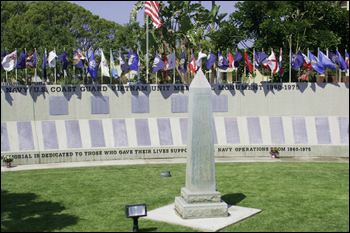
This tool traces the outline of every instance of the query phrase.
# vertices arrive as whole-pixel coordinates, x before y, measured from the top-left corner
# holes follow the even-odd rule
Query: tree
[[[334,51],[338,47],[339,51],[343,51],[348,48],[349,40],[349,11],[338,6],[332,1],[257,1],[252,2],[247,1],[243,2],[238,2],[235,6],[238,10],[234,12],[229,16],[232,23],[225,26],[233,26],[237,28],[242,36],[254,40],[254,48],[261,51],[264,47],[265,51],[271,48],[278,52],[281,47],[285,51],[290,51],[290,45],[295,53],[300,49],[306,52],[308,47],[311,51],[317,51],[318,47],[325,52],[327,48]],[[284,52],[283,57],[283,61],[289,61],[289,57],[288,53]],[[285,70],[289,70],[289,62],[284,62],[285,66]],[[292,80],[296,81],[295,74]]]

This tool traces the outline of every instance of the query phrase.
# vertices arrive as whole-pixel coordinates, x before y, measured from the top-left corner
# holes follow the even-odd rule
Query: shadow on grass
[[[139,228],[139,232],[150,232],[155,231],[159,228],[153,228],[155,227],[151,228]]]
[[[59,214],[66,209],[66,208],[59,203],[48,201],[35,201],[38,196],[34,193],[10,193],[5,190],[1,190],[1,232],[49,232],[62,229],[70,225],[74,225],[78,222],[79,218],[75,216],[66,214]]]
[[[222,196],[221,199],[229,205],[235,205],[242,201],[242,200],[246,198],[246,196],[245,195],[241,193],[236,193],[238,194],[227,194]]]

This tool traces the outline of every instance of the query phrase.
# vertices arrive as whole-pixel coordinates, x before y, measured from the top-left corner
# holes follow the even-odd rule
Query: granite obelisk
[[[175,197],[175,209],[180,216],[185,219],[205,218],[216,217],[228,217],[228,207],[226,203],[222,201],[220,192],[216,191],[215,178],[214,146],[213,129],[213,115],[212,110],[211,87],[200,68],[193,80],[189,88],[188,123],[186,178],[186,187],[181,188],[181,197]]]

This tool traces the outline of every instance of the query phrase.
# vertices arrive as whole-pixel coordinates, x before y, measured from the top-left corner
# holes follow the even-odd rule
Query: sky
[[[139,1],[68,1],[83,7],[91,12],[91,13],[107,20],[113,21],[120,24],[124,26],[129,22],[130,18],[130,14],[135,4]],[[233,6],[239,1],[215,1],[215,5],[220,5],[218,14],[224,13],[228,13],[224,19],[225,20],[229,20],[229,15],[237,9]],[[144,24],[144,8],[138,12],[136,21],[140,23],[140,26]],[[202,6],[211,11],[212,1],[201,1]],[[245,43],[249,46],[253,45],[249,41]],[[237,47],[242,48],[241,42]],[[163,2],[166,4],[168,3],[165,1]],[[198,1],[195,2],[198,3]]]

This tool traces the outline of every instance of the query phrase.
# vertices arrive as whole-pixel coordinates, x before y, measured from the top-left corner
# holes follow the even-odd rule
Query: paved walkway
[[[1,172],[10,171],[32,170],[39,169],[63,168],[78,167],[103,166],[133,165],[142,164],[167,164],[186,163],[186,158],[177,158],[175,159],[148,159],[126,160],[117,160],[99,161],[77,162],[54,163],[44,164],[20,165],[13,164],[14,166],[10,168],[6,168],[5,166],[1,166]],[[215,163],[228,162],[328,162],[349,163],[349,157],[285,157],[277,159],[272,159],[269,157],[226,157],[224,158],[215,158]]]

